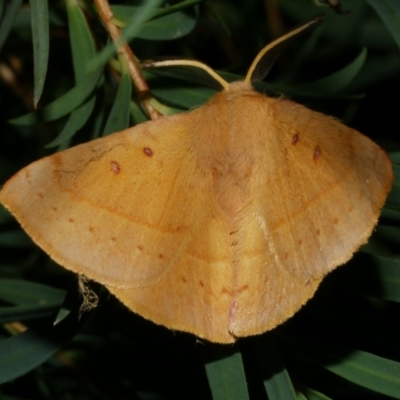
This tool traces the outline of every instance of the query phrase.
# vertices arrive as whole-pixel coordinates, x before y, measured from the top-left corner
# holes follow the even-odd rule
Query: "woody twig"
[[[132,50],[125,41],[121,43],[121,30],[112,22],[113,14],[107,0],[94,0],[94,3],[98,11],[100,17],[103,23],[117,47],[117,52],[123,56],[126,61],[130,75],[139,97],[147,113],[151,119],[156,119],[161,115],[150,105],[149,100],[151,96],[149,88],[139,68]]]

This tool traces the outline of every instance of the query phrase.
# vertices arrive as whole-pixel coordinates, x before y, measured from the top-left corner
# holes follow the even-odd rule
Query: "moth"
[[[351,258],[353,254],[370,236],[392,184],[393,176],[391,164],[385,152],[367,137],[329,116],[313,111],[283,97],[273,98],[254,90],[252,84],[264,78],[278,49],[294,37],[319,22],[317,18],[293,30],[262,49],[255,59],[243,81],[228,83],[207,65],[193,61],[164,60],[147,63],[147,67],[182,64],[204,69],[223,89],[201,107],[182,114],[163,117],[55,154],[28,165],[9,180],[0,193],[1,203],[11,212],[34,241],[58,263],[68,269],[101,283],[131,310],[156,323],[174,329],[189,332],[213,342],[231,343],[241,337],[258,334],[273,329],[296,313],[313,295],[325,275]]]

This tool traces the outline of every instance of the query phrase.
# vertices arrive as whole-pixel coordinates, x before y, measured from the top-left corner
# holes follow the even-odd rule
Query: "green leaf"
[[[310,388],[306,387],[301,389],[302,393],[306,396],[307,400],[330,400],[332,399],[323,394]]]
[[[359,351],[351,351],[349,355],[343,360],[338,361],[334,361],[330,364],[325,366],[326,369],[354,383],[383,394],[397,398],[400,398],[400,363],[365,352]],[[331,348],[330,353],[324,353],[330,356],[334,356]]]
[[[49,25],[48,4],[47,0],[30,0],[31,11],[32,31],[34,58],[34,107],[36,108],[42,93],[47,72],[49,53]]]
[[[13,24],[15,18],[21,6],[22,2],[22,0],[12,0],[8,6],[5,12],[1,21],[0,22],[0,52],[1,50],[3,45],[9,34]]]
[[[67,6],[69,25],[69,31],[73,60],[76,83],[82,83],[86,77],[89,61],[94,57],[96,50],[94,40],[87,24],[85,16],[75,0],[68,0]],[[49,148],[58,146],[70,139],[83,127],[93,112],[96,101],[96,97],[94,94],[91,98],[72,112],[65,126],[58,136],[50,143],[45,147]]]
[[[30,113],[9,121],[11,124],[20,125],[31,125],[39,121],[52,121],[68,114],[79,106],[93,91],[103,72],[103,65],[95,71],[90,73],[78,84],[69,91],[42,109],[37,112]]]
[[[130,75],[126,72],[122,74],[121,79],[116,97],[105,127],[104,129],[103,136],[116,132],[123,130],[129,127],[130,106],[132,86],[131,81]]]
[[[139,124],[148,120],[145,114],[137,102],[133,101],[131,101],[130,104],[130,111],[132,119],[133,120],[135,124]]]
[[[98,70],[89,72],[88,64],[93,58],[96,52],[96,48],[92,34],[87,24],[86,19],[82,11],[74,0],[68,0],[67,6],[70,38],[73,60],[75,76],[77,85],[68,92],[51,103],[38,112],[28,114],[9,121],[13,124],[20,125],[29,125],[33,124],[39,120],[46,121],[51,121],[69,114],[82,104],[93,91],[102,73],[103,66],[99,66]],[[80,107],[76,112],[71,115],[70,119],[58,137],[47,146],[52,147],[60,144],[71,137],[84,125],[94,109],[95,98],[92,98]]]
[[[285,343],[306,362],[319,365],[323,365],[326,369],[343,378],[351,382],[379,393],[399,399],[400,397],[400,363],[366,352],[339,347],[331,343],[327,345],[301,337],[293,335],[284,335]]]
[[[197,5],[204,2],[204,0],[185,0],[175,4],[162,7],[158,9],[150,19],[151,20],[157,19],[162,17],[168,15],[178,12]]]
[[[88,64],[93,57],[95,56],[96,50],[95,42],[84,15],[76,0],[67,0],[67,7],[69,27],[69,34],[71,46],[75,77],[77,83],[79,83],[86,78],[88,70]]]
[[[31,248],[33,247],[33,243],[32,241],[26,233],[20,230],[14,230],[16,231],[11,231],[1,232],[0,235],[0,246],[13,247],[27,248]]]
[[[61,304],[51,304],[49,305],[38,305],[24,306],[4,307],[0,307],[0,323],[4,323],[18,321],[31,320],[46,317],[51,313],[55,311]]]
[[[390,160],[391,158],[392,163],[396,164],[400,164],[400,151],[392,151],[394,152],[390,152],[389,154]]]
[[[391,191],[389,194],[387,201],[389,202],[400,203],[400,185],[395,182],[392,187]]]
[[[66,124],[63,129],[60,133],[53,141],[49,143],[46,147],[47,148],[55,147],[65,142],[74,136],[85,124],[90,117],[95,105],[96,101],[96,96],[92,96],[89,100],[72,112]]]
[[[385,205],[385,208],[382,209],[381,216],[383,218],[390,219],[391,221],[400,222],[400,211],[393,210],[388,207],[387,209]]]
[[[170,104],[179,108],[188,109],[201,105],[214,95],[216,91],[206,88],[193,87],[183,86],[171,86],[162,87],[152,86],[152,92],[156,98],[165,103]]]
[[[212,394],[213,400],[245,400],[249,399],[246,380],[241,355],[239,351],[225,346],[215,345],[208,345],[205,351],[205,367],[208,380]]]
[[[372,6],[383,21],[391,33],[398,46],[400,47],[400,4],[398,0],[366,0]]]
[[[360,248],[360,251],[371,254],[393,259],[398,257],[398,250],[400,247],[400,240],[399,229],[397,226],[393,226],[378,224],[368,242]]]
[[[53,318],[51,318],[44,324],[39,327],[29,329],[24,332],[7,339],[0,341],[0,384],[10,381],[23,375],[44,362],[48,359],[74,336],[81,326],[75,313],[71,313],[54,327],[53,322]]]
[[[5,207],[0,204],[0,224],[3,224],[11,220],[12,218],[11,214],[10,213]]]
[[[58,289],[52,287],[44,284],[16,279],[8,279],[2,278],[0,281],[0,299],[6,302],[19,305],[27,305],[25,306],[38,305],[42,306],[58,304],[62,303],[65,296],[65,291]]]
[[[278,345],[273,334],[269,333],[256,337],[254,341],[255,347],[255,353],[257,356],[264,384],[269,400],[296,400],[297,397],[290,378],[280,354]]]
[[[367,50],[364,48],[355,59],[345,67],[338,71],[328,76],[310,83],[300,85],[296,85],[293,89],[299,92],[312,94],[313,93],[322,94],[320,93],[329,94],[334,94],[339,92],[343,89],[356,77],[366,60]]]
[[[137,38],[152,40],[171,40],[180,38],[190,33],[194,28],[196,24],[196,20],[185,13],[177,11],[171,14],[160,17],[144,23],[136,34]],[[112,8],[114,15],[119,19],[125,22],[129,21],[139,10],[141,7],[118,5],[114,5]]]
[[[400,166],[398,165],[394,165],[392,166],[395,178],[391,191],[388,197],[388,202],[400,203]]]

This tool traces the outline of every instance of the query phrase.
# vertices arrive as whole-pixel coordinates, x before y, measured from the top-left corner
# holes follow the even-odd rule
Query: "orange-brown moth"
[[[272,98],[254,91],[250,83],[265,78],[266,62],[276,48],[317,22],[313,20],[266,46],[257,56],[244,80],[229,84],[206,65],[191,61],[184,62],[175,60],[154,62],[148,66],[184,64],[202,68],[222,86],[223,90],[202,106],[187,113],[165,117],[74,147],[32,163],[9,180],[1,191],[0,200],[14,215],[34,241],[62,266],[103,284],[130,309],[146,318],[170,328],[190,332],[213,342],[230,343],[240,337],[258,334],[272,329],[292,316],[312,296],[325,275],[351,258],[353,254],[370,236],[391,186],[393,178],[391,164],[385,152],[368,138],[331,117],[315,112],[284,98]]]

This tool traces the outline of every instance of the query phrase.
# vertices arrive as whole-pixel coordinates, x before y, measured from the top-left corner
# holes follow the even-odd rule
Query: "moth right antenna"
[[[312,29],[321,23],[324,18],[324,14],[320,14],[307,22],[299,26],[294,28],[284,35],[275,40],[263,48],[258,54],[251,65],[246,76],[244,81],[248,83],[254,83],[262,81],[267,75],[278,57],[289,43],[300,35]]]

